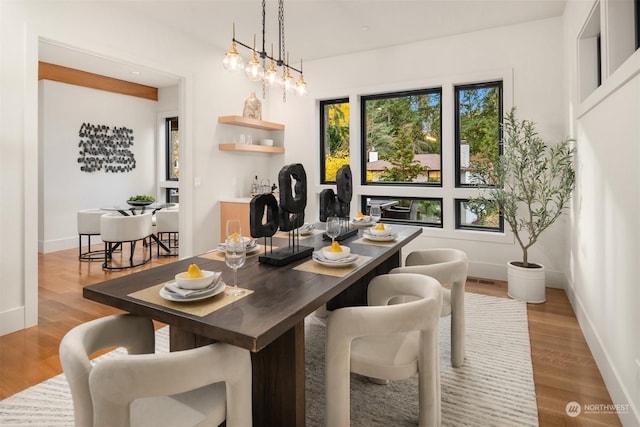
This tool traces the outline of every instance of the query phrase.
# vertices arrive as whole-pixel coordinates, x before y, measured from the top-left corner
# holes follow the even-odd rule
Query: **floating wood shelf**
[[[223,144],[218,145],[220,151],[236,151],[251,152],[273,154],[281,154],[285,151],[283,147],[276,147],[246,144],[228,143]]]
[[[279,123],[269,122],[235,115],[233,116],[220,116],[217,121],[220,123],[232,125],[252,128],[265,130],[272,131],[280,131],[284,130],[284,125]]]

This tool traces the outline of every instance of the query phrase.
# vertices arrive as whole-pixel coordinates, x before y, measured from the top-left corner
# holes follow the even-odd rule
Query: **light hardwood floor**
[[[58,346],[61,338],[69,329],[88,320],[118,312],[117,310],[82,298],[82,287],[91,284],[177,260],[174,258],[155,258],[145,266],[119,272],[104,272],[99,262],[78,262],[76,249],[39,255],[39,326],[0,337],[0,400],[62,372],[58,356]],[[616,414],[582,414],[575,418],[569,417],[565,412],[566,403],[573,401],[583,404],[610,404],[611,400],[564,291],[556,289],[547,289],[547,302],[543,304],[528,304],[528,315],[533,367],[540,426],[620,426],[620,422]],[[506,298],[507,288],[506,283],[474,278],[469,278],[466,291]]]

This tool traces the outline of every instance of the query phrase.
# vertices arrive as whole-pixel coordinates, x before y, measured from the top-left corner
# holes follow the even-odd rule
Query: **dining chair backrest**
[[[101,223],[100,228],[101,239],[105,242],[128,242],[145,239],[153,233],[152,216],[152,212],[148,212],[143,214],[125,216],[118,213],[112,213],[104,215],[100,218]]]
[[[79,235],[100,235],[100,220],[101,216],[109,212],[99,209],[82,209],[77,212],[77,230]]]
[[[179,210],[171,209],[163,210],[156,211],[156,233],[171,233],[179,231]]]

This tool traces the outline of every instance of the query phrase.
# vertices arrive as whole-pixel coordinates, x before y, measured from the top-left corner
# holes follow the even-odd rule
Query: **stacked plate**
[[[175,281],[168,282],[161,288],[159,293],[162,298],[170,301],[179,302],[183,302],[196,301],[215,296],[223,292],[226,286],[226,284],[221,280],[214,280],[211,285],[205,288],[196,290],[188,290],[179,288]]]
[[[375,225],[375,221],[372,220],[370,216],[365,216],[362,218],[355,218],[351,219],[351,225],[357,228],[367,228],[372,226]]]
[[[246,237],[242,237],[243,241],[245,242],[246,250],[247,254],[250,253],[254,252],[260,248],[260,246],[257,242],[257,240],[250,238]],[[221,251],[225,251],[226,247],[225,243],[220,243],[217,248]]]
[[[359,257],[355,254],[351,254],[347,256],[337,260],[332,260],[327,258],[323,255],[322,250],[313,251],[312,258],[315,262],[328,267],[344,267],[352,265],[353,263],[357,261]]]
[[[374,234],[369,230],[365,230],[363,233],[363,238],[368,239],[366,240],[377,241],[382,242],[393,241],[397,238],[398,234],[395,232],[390,232],[387,234]]]

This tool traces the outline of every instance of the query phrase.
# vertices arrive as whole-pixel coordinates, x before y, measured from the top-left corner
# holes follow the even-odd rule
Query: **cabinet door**
[[[243,202],[220,202],[220,241],[224,242],[226,238],[226,223],[228,219],[239,219],[241,224],[241,231],[243,236],[250,237],[250,217],[249,212],[250,204]]]

